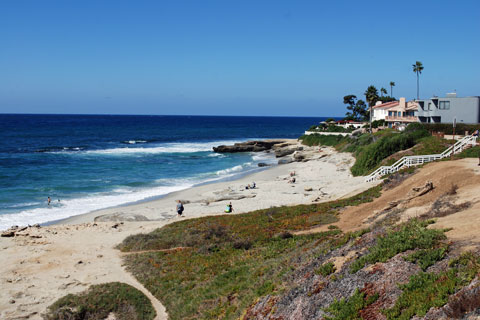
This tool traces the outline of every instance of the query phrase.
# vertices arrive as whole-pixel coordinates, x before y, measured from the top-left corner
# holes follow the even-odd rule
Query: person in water
[[[51,199],[49,196],[47,199],[47,204],[49,207],[51,203]]]
[[[225,212],[228,213],[232,213],[233,211],[233,207],[231,203],[231,201],[226,207]]]

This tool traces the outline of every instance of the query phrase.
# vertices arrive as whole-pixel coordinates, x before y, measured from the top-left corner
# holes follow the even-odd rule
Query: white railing
[[[450,155],[458,153],[471,146],[475,146],[476,144],[477,136],[469,135],[471,136],[466,136],[459,140],[453,145],[448,148],[440,154],[429,155],[409,156],[405,156],[400,159],[391,166],[382,166],[377,169],[365,178],[366,182],[369,182],[377,179],[387,174],[396,172],[405,167],[409,167],[419,165],[430,162],[442,159],[450,156]]]

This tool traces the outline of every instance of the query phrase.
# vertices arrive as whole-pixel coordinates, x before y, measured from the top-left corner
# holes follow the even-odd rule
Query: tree
[[[387,95],[388,94],[386,89],[382,87],[380,91],[381,93],[382,98],[384,94]]]
[[[421,74],[424,69],[423,65],[420,61],[416,61],[416,63],[412,65],[413,69],[413,72],[416,73],[417,77],[417,100],[419,100],[419,74]]]
[[[395,82],[391,81],[390,83],[391,91],[391,95],[389,96],[393,97],[393,87],[395,86]]]
[[[369,115],[366,104],[363,100],[357,100],[357,97],[354,95],[346,95],[348,96],[344,96],[344,102],[347,106],[347,110],[350,110],[346,114],[345,120],[349,120],[360,121],[364,121],[368,120],[369,116]]]
[[[367,88],[367,89],[364,94],[366,98],[366,100],[369,106],[369,114],[370,128],[370,132],[371,130],[371,121],[372,111],[372,107],[378,99],[378,92],[375,86],[371,85]]]
[[[375,86],[371,85],[367,88],[367,89],[364,94],[366,99],[367,104],[368,102],[369,107],[371,107],[375,104],[379,97],[378,95],[378,91]]]

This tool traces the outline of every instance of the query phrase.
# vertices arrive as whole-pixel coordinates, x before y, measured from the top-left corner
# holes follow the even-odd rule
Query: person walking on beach
[[[183,204],[182,204],[181,200],[177,200],[177,203],[176,208],[178,216],[182,216],[182,214],[184,210]]]

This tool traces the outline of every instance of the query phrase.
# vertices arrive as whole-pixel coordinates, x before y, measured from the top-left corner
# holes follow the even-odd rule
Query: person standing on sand
[[[230,202],[227,206],[225,210],[226,213],[232,213],[233,211],[232,203]]]
[[[181,200],[177,200],[177,203],[176,208],[178,216],[182,216],[182,214],[184,210],[183,204],[182,204]]]

